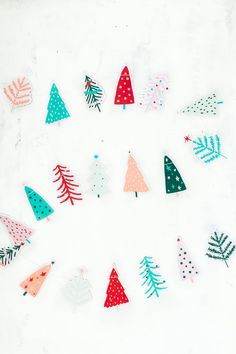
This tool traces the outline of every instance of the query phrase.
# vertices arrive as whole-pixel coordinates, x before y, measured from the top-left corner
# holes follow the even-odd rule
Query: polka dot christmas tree
[[[52,263],[48,265],[41,268],[32,274],[24,281],[20,284],[21,288],[24,290],[24,294],[22,295],[26,295],[28,293],[35,298],[38,293],[46,278],[54,262],[50,262]]]
[[[128,68],[129,67],[125,66],[121,73],[118,83],[115,97],[114,104],[121,105],[123,105],[123,109],[125,109],[127,104],[134,104],[134,97],[133,93],[131,80]]]
[[[180,238],[180,236],[177,240],[178,250],[178,262],[179,266],[180,274],[183,280],[185,280],[189,279],[193,281],[193,278],[200,273],[198,271],[195,266],[192,261],[192,260],[189,255],[189,254],[186,250]]]
[[[120,282],[118,278],[118,275],[115,269],[113,268],[110,275],[110,281],[106,292],[107,296],[104,305],[104,307],[111,307],[123,304],[129,302],[129,301],[126,295],[123,287]]]
[[[213,93],[213,94],[203,97],[189,105],[180,112],[183,113],[189,113],[203,115],[216,115],[217,113],[217,111],[218,105],[223,103],[222,101],[218,101],[216,96],[217,95]]]
[[[179,172],[176,167],[173,163],[171,159],[167,156],[165,156],[164,159],[164,167],[165,179],[166,193],[174,193],[186,190],[186,187],[182,178]]]
[[[47,217],[54,212],[53,208],[37,193],[32,189],[29,187],[25,186],[25,191],[29,202],[31,206],[37,221],[39,221]]]
[[[14,243],[14,245],[24,245],[27,240],[29,242],[28,238],[29,239],[31,236],[33,231],[29,228],[22,224],[13,220],[6,216],[2,215],[0,215],[0,220],[6,227],[8,232]]]
[[[65,104],[60,96],[58,92],[58,89],[55,84],[53,84],[50,93],[50,99],[48,105],[48,111],[46,119],[46,123],[48,124],[53,123],[60,120],[67,118],[70,116],[65,106]]]

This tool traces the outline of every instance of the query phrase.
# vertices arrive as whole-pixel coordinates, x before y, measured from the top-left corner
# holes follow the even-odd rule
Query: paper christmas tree
[[[182,279],[186,280],[188,279],[193,280],[194,277],[199,274],[198,270],[197,270],[195,265],[193,264],[192,260],[189,255],[189,254],[186,250],[180,238],[177,239],[178,251],[178,261],[180,273]]]
[[[139,101],[139,106],[143,108],[146,111],[153,110],[151,109],[159,110],[164,108],[164,94],[169,88],[169,80],[167,76],[162,75],[154,78],[150,80],[141,95]]]
[[[13,108],[16,108],[25,106],[31,104],[32,100],[32,87],[30,82],[24,77],[22,78],[18,78],[17,80],[13,80],[7,87],[3,89],[4,93],[10,102]]]
[[[208,243],[209,246],[206,255],[210,258],[217,260],[225,261],[224,262],[228,268],[228,262],[227,262],[230,257],[235,250],[236,246],[235,244],[228,240],[228,236],[223,233],[219,236],[216,231],[215,233],[214,231],[214,235],[210,237],[210,241]]]
[[[128,167],[125,179],[124,192],[134,192],[136,197],[138,196],[138,192],[145,192],[149,191],[149,190],[139,169],[136,162],[133,157],[129,153],[128,163]]]
[[[218,101],[216,96],[217,95],[213,93],[213,94],[206,96],[194,102],[181,111],[183,113],[190,113],[204,115],[216,115],[217,111],[218,105],[223,103],[222,101]]]
[[[4,248],[0,248],[0,264],[1,266],[5,266],[11,263],[17,255],[21,248],[21,245],[16,245],[18,246],[11,246]]]
[[[60,120],[67,118],[70,116],[65,106],[65,104],[59,94],[58,89],[55,84],[53,84],[50,93],[50,99],[48,105],[48,111],[46,119],[46,123],[48,124],[53,123]]]
[[[98,109],[99,112],[101,112],[101,104],[103,100],[104,94],[104,92],[102,88],[97,82],[93,80],[88,76],[86,74],[85,79],[85,88],[84,95],[85,93],[86,102],[89,108],[93,108]]]
[[[89,301],[92,299],[91,288],[90,284],[88,280],[84,278],[83,273],[81,270],[79,274],[75,276],[67,282],[62,290],[62,293],[68,302],[69,302],[76,307],[76,306]]]
[[[59,187],[57,189],[62,194],[57,197],[57,198],[61,199],[60,202],[61,203],[68,201],[73,205],[76,200],[78,201],[82,200],[82,194],[78,193],[77,189],[79,185],[74,183],[74,176],[66,166],[57,165],[53,170],[55,174],[56,178],[53,182],[55,183],[59,181],[60,183]]]
[[[90,179],[90,189],[91,193],[95,194],[98,198],[102,195],[103,195],[109,192],[108,185],[107,187],[108,181],[107,177],[105,173],[105,169],[104,165],[100,162],[99,157],[98,155],[94,155],[94,161],[91,167],[92,173],[92,175]]]
[[[123,109],[125,109],[127,104],[132,104],[134,103],[134,99],[131,81],[128,68],[129,67],[125,66],[121,73],[120,78],[118,82],[116,93],[115,97],[114,104],[121,105],[123,105]]]
[[[174,193],[186,190],[186,187],[182,178],[179,172],[176,167],[173,163],[171,159],[167,156],[165,156],[164,159],[164,169],[165,177],[166,193]]]
[[[129,301],[126,295],[123,287],[120,282],[118,278],[118,275],[115,269],[113,268],[110,275],[110,281],[106,292],[107,296],[104,305],[104,307],[110,307],[120,305],[129,302]]]
[[[25,186],[25,191],[28,198],[28,200],[31,206],[37,221],[41,220],[47,217],[54,212],[53,208],[37,193],[32,189],[29,187]]]
[[[220,157],[227,158],[227,157],[222,154],[221,151],[221,144],[220,139],[218,135],[214,135],[216,136],[212,136],[206,137],[208,136],[198,137],[197,139],[193,140],[188,136],[184,137],[186,143],[191,141],[193,145],[193,151],[196,156],[202,161],[207,164],[211,162]]]
[[[8,217],[1,215],[0,216],[0,220],[6,227],[8,232],[14,243],[14,245],[24,245],[26,240],[27,241],[29,242],[28,238],[29,239],[31,236],[33,231],[29,228],[22,224],[13,220]]]
[[[32,274],[24,281],[20,284],[21,288],[24,290],[24,294],[22,295],[26,295],[28,293],[34,297],[36,297],[48,274],[51,269],[51,268],[54,263],[55,262],[50,262],[52,263],[48,265],[41,268]]]
[[[145,256],[140,263],[140,267],[138,268],[142,270],[140,274],[140,275],[144,281],[143,280],[142,286],[146,286],[147,288],[146,292],[144,293],[148,296],[146,297],[149,298],[153,295],[155,294],[157,298],[158,296],[159,298],[159,292],[162,290],[166,289],[165,284],[166,284],[165,280],[160,280],[161,276],[161,275],[156,272],[159,267],[155,265],[152,259],[152,257]]]

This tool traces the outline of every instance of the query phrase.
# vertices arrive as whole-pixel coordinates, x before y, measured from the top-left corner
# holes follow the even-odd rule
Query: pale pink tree
[[[128,167],[125,179],[124,192],[134,192],[136,197],[138,196],[138,192],[146,192],[150,190],[144,180],[144,178],[141,173],[138,167],[136,162],[130,153],[129,152],[128,163]]]

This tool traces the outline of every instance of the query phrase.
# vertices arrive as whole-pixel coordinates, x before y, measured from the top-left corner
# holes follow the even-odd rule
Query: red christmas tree
[[[125,66],[121,73],[120,78],[118,83],[115,97],[114,104],[118,104],[118,105],[122,104],[123,105],[123,109],[125,109],[127,103],[128,104],[134,104],[134,98],[131,81],[128,68],[129,67]]]
[[[104,307],[110,307],[115,306],[129,302],[129,301],[126,295],[123,287],[120,282],[118,278],[118,275],[115,269],[113,268],[110,275],[110,281],[106,292],[107,296],[104,305]]]
[[[74,183],[74,176],[66,166],[57,165],[53,170],[55,172],[55,176],[57,177],[53,182],[55,183],[59,181],[60,181],[61,185],[56,189],[62,193],[58,197],[58,198],[62,198],[59,203],[63,203],[69,200],[72,205],[74,205],[74,201],[77,200],[82,200],[82,199],[81,195],[83,194],[77,192],[77,187],[78,189],[79,185]]]

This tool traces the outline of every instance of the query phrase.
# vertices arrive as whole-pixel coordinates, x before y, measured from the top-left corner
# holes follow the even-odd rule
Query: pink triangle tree
[[[150,190],[144,180],[144,178],[141,173],[138,167],[136,162],[130,153],[129,152],[128,162],[128,166],[126,175],[125,179],[124,192],[134,192],[136,197],[138,196],[138,192],[146,192]]]
[[[15,246],[22,245],[24,245],[26,241],[30,243],[30,241],[28,240],[31,236],[33,231],[28,227],[16,221],[15,221],[8,217],[3,215],[0,215],[0,220],[5,226],[6,227],[10,237],[11,237],[13,241]]]

